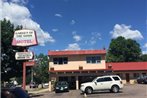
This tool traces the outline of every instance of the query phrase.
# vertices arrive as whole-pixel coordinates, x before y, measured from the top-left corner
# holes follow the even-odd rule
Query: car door
[[[95,86],[95,90],[99,90],[103,89],[103,84],[104,78],[100,77],[102,78],[99,78],[94,82],[95,84],[94,88]]]
[[[103,83],[101,84],[103,84],[103,88],[101,89],[110,89],[113,82],[112,78],[110,77],[106,77],[103,79]]]
[[[102,90],[111,88],[112,80],[110,77],[101,77],[103,78],[98,78],[95,83],[96,84],[95,88],[96,86],[96,90]]]

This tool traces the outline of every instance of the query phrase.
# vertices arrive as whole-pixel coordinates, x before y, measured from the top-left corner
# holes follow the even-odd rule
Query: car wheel
[[[85,91],[87,94],[91,94],[93,91],[93,90],[91,87],[87,87],[85,90]]]
[[[118,93],[119,91],[119,87],[115,85],[116,86],[112,86],[111,91],[114,93]]]
[[[55,93],[59,93],[59,91],[55,91]]]

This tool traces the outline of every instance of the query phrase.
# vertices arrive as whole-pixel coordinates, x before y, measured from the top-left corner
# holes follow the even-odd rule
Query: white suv
[[[80,89],[82,92],[89,94],[93,93],[93,91],[104,90],[110,90],[110,91],[115,93],[119,92],[119,90],[123,88],[123,84],[121,78],[117,75],[110,75],[106,76],[102,76],[95,78],[92,82],[82,83]]]

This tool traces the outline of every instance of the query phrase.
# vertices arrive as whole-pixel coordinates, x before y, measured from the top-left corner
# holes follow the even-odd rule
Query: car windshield
[[[61,81],[63,82],[57,82],[56,86],[57,85],[67,85],[67,82]]]

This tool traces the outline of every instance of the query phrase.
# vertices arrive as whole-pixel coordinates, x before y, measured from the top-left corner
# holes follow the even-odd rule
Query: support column
[[[52,91],[52,86],[51,82],[52,78],[51,80],[52,76],[50,73],[49,78],[49,91]]]
[[[52,85],[51,84],[51,80],[49,80],[49,91],[52,91],[51,87]]]
[[[56,76],[56,81],[59,81],[59,76]]]
[[[76,76],[76,90],[79,90],[79,83],[78,76]]]

